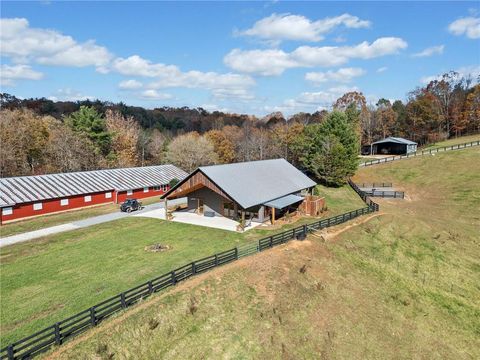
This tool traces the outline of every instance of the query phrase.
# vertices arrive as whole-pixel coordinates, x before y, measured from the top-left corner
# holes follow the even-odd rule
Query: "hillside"
[[[304,242],[294,242],[249,258],[244,259],[186,282],[162,295],[155,296],[133,309],[110,320],[47,356],[64,359],[103,358],[169,359],[178,358],[317,358],[332,359],[355,358],[383,359],[388,358],[471,359],[480,357],[480,289],[477,281],[480,274],[480,257],[478,231],[480,227],[480,150],[473,149],[408,160],[360,170],[355,181],[392,181],[397,188],[406,192],[406,200],[379,200],[382,212],[310,237]]]

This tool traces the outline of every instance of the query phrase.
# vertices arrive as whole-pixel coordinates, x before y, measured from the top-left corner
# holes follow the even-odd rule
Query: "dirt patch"
[[[160,252],[164,252],[171,249],[172,247],[168,245],[164,245],[157,243],[156,244],[150,245],[145,247],[144,250],[148,252],[155,252],[153,253]]]

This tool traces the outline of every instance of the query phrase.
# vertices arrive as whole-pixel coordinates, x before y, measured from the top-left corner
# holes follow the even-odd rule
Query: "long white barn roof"
[[[168,184],[174,178],[181,180],[186,177],[187,173],[171,164],[154,166],[90,171],[16,177],[0,178],[0,208],[17,204],[84,194],[112,190],[120,191]]]

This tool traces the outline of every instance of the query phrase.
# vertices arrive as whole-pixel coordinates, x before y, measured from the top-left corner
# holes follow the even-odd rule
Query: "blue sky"
[[[454,70],[477,77],[480,72],[480,8],[477,2],[183,2],[13,2],[1,1],[1,83],[2,91],[21,97],[44,97],[60,100],[95,98],[151,108],[163,106],[201,106],[207,109],[263,115],[273,111],[282,111],[286,114],[328,108],[334,100],[350,89],[362,91],[371,103],[380,97],[405,100],[407,92],[446,71]]]

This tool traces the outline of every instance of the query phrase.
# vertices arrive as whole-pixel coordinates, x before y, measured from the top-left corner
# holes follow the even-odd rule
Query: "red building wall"
[[[153,186],[148,188],[148,192],[144,192],[144,189],[136,189],[132,190],[132,194],[128,195],[127,196],[127,191],[124,191],[118,192],[117,197],[117,203],[121,203],[123,202],[128,198],[132,198],[139,199],[156,196],[160,196],[165,192],[161,190],[154,190]],[[169,188],[167,185],[167,192]]]
[[[42,215],[71,210],[102,204],[115,203],[121,203],[127,198],[133,198],[140,199],[148,197],[159,196],[165,193],[161,190],[156,190],[152,187],[150,187],[148,192],[144,192],[144,189],[134,189],[132,195],[127,195],[127,191],[118,192],[118,194],[114,191],[109,191],[111,194],[111,198],[106,198],[106,192],[79,195],[62,198],[58,198],[40,201],[37,202],[42,203],[42,210],[34,210],[33,206],[34,202],[24,203],[13,206],[13,213],[10,215],[4,215],[2,210],[0,213],[0,223]],[[68,205],[61,206],[61,199],[68,199],[69,201]],[[85,202],[85,196],[89,195],[91,196],[91,202]]]

